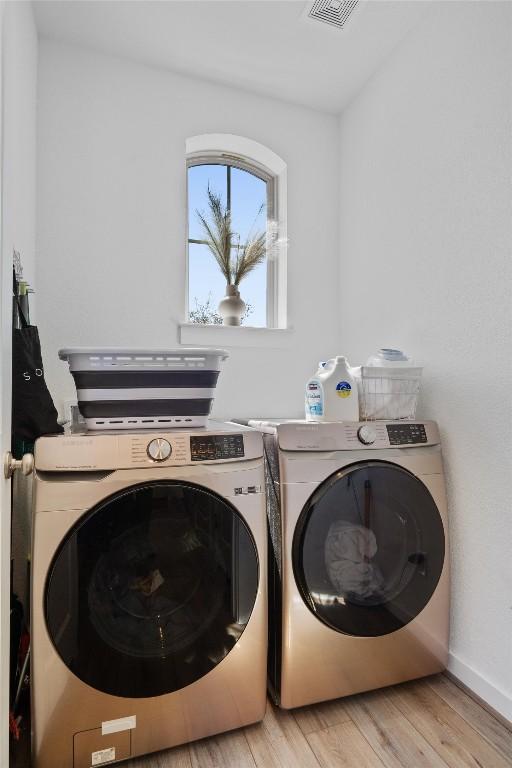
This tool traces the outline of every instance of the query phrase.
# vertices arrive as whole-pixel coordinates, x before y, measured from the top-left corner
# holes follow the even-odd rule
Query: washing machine
[[[258,420],[248,422],[263,432],[269,470],[269,516],[271,539],[269,566],[270,637],[269,676],[271,692],[282,707],[291,708],[370,690],[439,672],[447,664],[449,617],[449,573],[447,507],[439,431],[435,422],[311,423],[285,423]]]
[[[112,763],[253,723],[264,717],[266,701],[267,614],[266,585],[266,524],[262,438],[256,431],[212,422],[206,429],[127,433],[118,432],[68,434],[41,438],[36,442],[32,579],[32,664],[33,768],[85,768]]]

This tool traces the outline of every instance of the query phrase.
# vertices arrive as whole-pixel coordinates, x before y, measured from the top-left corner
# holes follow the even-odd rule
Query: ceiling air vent
[[[315,0],[308,14],[310,18],[323,22],[343,30],[356,8],[359,4],[360,0]]]

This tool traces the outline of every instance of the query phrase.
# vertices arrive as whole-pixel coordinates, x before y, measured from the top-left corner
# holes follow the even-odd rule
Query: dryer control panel
[[[279,446],[283,450],[300,451],[367,450],[374,450],[390,448],[410,448],[440,444],[440,439],[437,424],[432,421],[384,421],[362,422],[326,422],[320,423],[295,422],[262,425],[264,431],[277,434]],[[249,422],[255,426],[254,422]]]

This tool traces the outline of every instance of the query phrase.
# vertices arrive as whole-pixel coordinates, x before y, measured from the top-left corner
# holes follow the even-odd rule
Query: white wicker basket
[[[144,429],[205,426],[213,403],[214,393],[222,362],[229,355],[225,350],[201,348],[186,348],[166,350],[148,350],[117,348],[75,348],[59,350],[60,359],[67,360],[77,388],[78,406],[89,430],[119,429]]]
[[[397,368],[373,366],[362,366],[359,390],[360,398],[360,415],[362,420],[390,420],[411,419],[415,418],[421,381],[422,367],[401,367]]]

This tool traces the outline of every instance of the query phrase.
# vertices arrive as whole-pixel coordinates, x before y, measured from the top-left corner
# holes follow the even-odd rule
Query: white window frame
[[[190,325],[189,320],[189,251],[188,169],[193,166],[204,164],[229,165],[251,173],[266,182],[267,186],[267,248],[270,254],[267,260],[267,327],[256,329],[250,326],[239,326],[244,330],[287,329],[286,285],[287,280],[286,253],[287,249],[286,226],[286,165],[282,159],[266,147],[252,140],[230,134],[209,134],[191,138],[186,141],[187,207],[186,275],[185,298],[186,325]],[[272,228],[268,226],[272,221]]]

